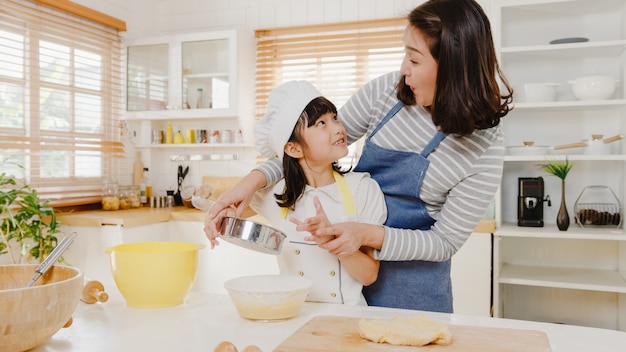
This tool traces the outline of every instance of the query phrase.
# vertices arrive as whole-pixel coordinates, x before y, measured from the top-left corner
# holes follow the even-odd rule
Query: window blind
[[[356,90],[371,79],[392,71],[399,70],[404,54],[402,38],[407,22],[405,18],[388,19],[268,29],[261,29],[254,31],[257,39],[256,66],[256,83],[255,118],[259,119],[265,114],[269,93],[275,87],[289,80],[300,79],[309,81],[337,106],[341,107]]]
[[[119,176],[123,154],[120,119],[123,110],[121,37],[115,28],[30,1],[1,0],[0,21],[0,172],[17,175],[37,190],[42,198],[50,200],[53,206],[88,204],[100,201],[103,179]]]

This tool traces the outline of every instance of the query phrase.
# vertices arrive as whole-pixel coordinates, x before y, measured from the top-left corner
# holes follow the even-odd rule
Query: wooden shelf
[[[503,264],[501,270],[498,282],[502,284],[508,284],[547,287],[588,290],[621,293],[626,293],[626,272],[577,268],[564,268],[533,266],[515,265]]]

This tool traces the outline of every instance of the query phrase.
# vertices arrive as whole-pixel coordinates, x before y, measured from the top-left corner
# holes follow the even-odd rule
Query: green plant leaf
[[[45,258],[57,245],[57,239],[56,234],[60,232],[59,226],[54,209],[48,206],[49,201],[40,199],[36,190],[23,183],[14,176],[0,173],[0,227],[2,236],[0,236],[0,255],[8,253],[14,263],[14,258],[10,252],[11,248],[10,242],[15,241],[19,246],[21,256],[28,261],[32,258],[42,262]]]
[[[573,164],[567,158],[564,160],[558,160],[550,161],[549,163],[541,165],[544,171],[549,173],[557,177],[564,181],[568,174],[572,170]]]

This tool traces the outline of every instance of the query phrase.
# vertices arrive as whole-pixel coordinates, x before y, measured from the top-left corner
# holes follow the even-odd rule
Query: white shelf
[[[144,121],[173,120],[186,120],[209,119],[237,119],[238,116],[229,114],[229,109],[180,109],[176,110],[160,110],[150,111],[130,112],[126,112],[124,118],[129,121],[135,120],[139,121],[146,120]]]
[[[503,9],[516,8],[521,8],[538,12],[561,14],[565,13],[566,14],[580,16],[593,12],[618,11],[623,5],[623,0],[604,0],[600,1],[596,0],[499,0],[500,4]]]
[[[523,61],[534,61],[538,59],[565,59],[591,57],[607,57],[618,58],[626,49],[626,40],[612,40],[610,41],[604,41],[564,44],[555,44],[509,47],[501,47],[500,52],[504,63]]]
[[[547,287],[598,291],[622,293],[626,293],[626,272],[577,268],[564,268],[535,266],[513,265],[504,264],[501,269],[498,281],[502,284],[508,284]]]
[[[255,148],[255,146],[253,145],[242,143],[184,143],[182,144],[153,144],[137,145],[136,148],[141,149],[200,149],[223,148]]]
[[[578,325],[608,328],[626,331],[626,235],[624,228],[606,227],[582,227],[572,218],[568,231],[560,231],[554,223],[547,223],[542,227],[518,227],[514,209],[519,201],[516,180],[527,175],[535,175],[540,171],[539,165],[548,161],[561,160],[578,161],[575,174],[568,177],[568,186],[577,188],[589,184],[606,184],[615,189],[621,202],[626,198],[626,150],[622,144],[611,149],[614,154],[592,155],[583,153],[586,148],[556,150],[548,147],[548,155],[505,155],[501,187],[496,197],[496,223],[493,246],[493,313],[495,317],[564,321]],[[503,72],[511,83],[541,81],[561,83],[555,102],[516,102],[513,110],[503,121],[503,130],[509,139],[508,145],[521,145],[521,141],[532,140],[541,145],[553,146],[582,139],[592,133],[614,135],[626,132],[626,95],[624,81],[626,69],[626,3],[622,0],[492,0],[495,21],[494,36]],[[620,81],[612,100],[575,101],[569,81],[586,74],[600,71]],[[564,44],[549,44],[550,40],[567,37],[585,37],[590,41]],[[579,309],[581,304],[590,305],[587,310]],[[552,217],[556,209],[549,209]]]
[[[519,102],[514,104],[514,111],[530,112],[570,111],[577,111],[583,109],[587,109],[600,110],[622,108],[626,105],[626,99],[608,99],[606,100],[573,101],[558,101],[552,102],[530,103]]]
[[[214,73],[207,73],[187,74],[183,75],[183,78],[190,79],[197,79],[210,78],[227,77],[229,76],[228,72],[216,72]]]
[[[567,231],[561,231],[554,225],[547,225],[543,227],[526,227],[518,226],[515,224],[505,223],[500,226],[496,226],[493,236],[506,237],[544,238],[567,239],[590,240],[605,240],[626,241],[626,234],[622,228],[583,228],[576,224],[571,224]]]
[[[567,154],[563,153],[563,154],[530,155],[504,155],[504,161],[509,162],[524,162],[531,161],[544,162],[556,160],[582,161],[626,161],[626,155],[621,154],[609,155],[599,155],[577,154]]]

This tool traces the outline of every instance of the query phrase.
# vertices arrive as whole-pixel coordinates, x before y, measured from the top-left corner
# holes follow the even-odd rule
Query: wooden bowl
[[[2,352],[19,352],[29,350],[43,343],[68,323],[79,301],[83,283],[83,273],[79,269],[56,265],[51,267],[46,274],[41,276],[32,287],[25,287],[36,271],[37,265],[0,265],[0,333],[0,344]]]

